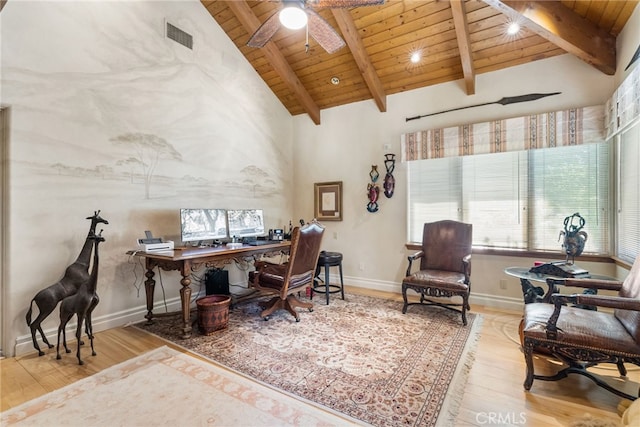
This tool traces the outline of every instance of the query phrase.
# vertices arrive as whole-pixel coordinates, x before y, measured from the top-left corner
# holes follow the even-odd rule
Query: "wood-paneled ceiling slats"
[[[227,0],[202,0],[203,5],[292,115],[307,114],[317,123],[321,123],[318,110],[364,100],[374,100],[380,111],[384,111],[385,96],[405,91],[464,78],[468,88],[477,75],[568,53],[608,73],[612,62],[605,50],[587,51],[587,40],[607,37],[611,43],[623,28],[639,1],[597,0],[527,1],[530,7],[548,14],[557,24],[572,22],[572,32],[564,28],[559,32],[543,28],[523,15],[514,15],[522,4],[509,0],[458,0],[464,12],[465,29],[456,28],[451,3],[446,0],[388,0],[382,5],[347,9],[334,15],[330,9],[316,10],[350,45],[330,55],[314,40],[310,38],[308,52],[305,48],[305,31],[278,30],[264,48],[254,48],[245,46],[252,33],[237,16]],[[243,14],[249,10],[255,22],[262,23],[282,7],[281,2],[232,0],[241,3]],[[471,52],[464,55],[471,60],[464,75],[458,40],[467,40]],[[522,29],[518,36],[507,36],[505,31],[509,21],[516,18],[521,21]],[[420,51],[423,55],[419,64],[413,64],[409,58],[414,51]],[[342,34],[341,27],[355,29],[353,34]],[[331,85],[333,75],[341,80],[339,85]],[[296,79],[302,87],[295,89],[292,78]]]

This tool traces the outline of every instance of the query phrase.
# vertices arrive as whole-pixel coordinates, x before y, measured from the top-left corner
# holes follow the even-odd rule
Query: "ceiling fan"
[[[308,34],[314,39],[330,54],[344,47],[345,42],[328,22],[317,13],[313,8],[350,8],[383,4],[385,0],[281,0],[283,7],[268,18],[255,32],[246,44],[251,47],[263,47],[272,37],[282,25],[291,29],[300,29],[306,25]]]

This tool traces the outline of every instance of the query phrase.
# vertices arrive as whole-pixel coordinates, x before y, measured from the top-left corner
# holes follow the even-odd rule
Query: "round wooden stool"
[[[314,292],[325,292],[327,305],[329,304],[329,294],[340,292],[343,300],[345,299],[344,294],[344,290],[342,266],[342,261],[343,257],[341,253],[322,251],[321,250],[316,268],[314,281],[310,296],[312,300]],[[335,284],[335,285],[330,284],[329,275],[329,271],[330,267],[335,267],[336,265],[339,269],[340,277],[340,285]],[[319,283],[319,278],[320,268],[324,268],[325,277],[324,282],[324,290],[321,291],[316,290],[323,287]]]

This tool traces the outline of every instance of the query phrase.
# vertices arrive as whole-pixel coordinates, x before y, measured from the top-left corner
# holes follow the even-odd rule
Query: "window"
[[[520,249],[536,251],[561,251],[560,233],[564,228],[563,220],[577,212],[586,219],[584,229],[588,234],[585,253],[609,253],[610,202],[609,198],[609,143],[599,143],[555,148],[415,161],[408,162],[409,191],[408,195],[409,241],[421,241],[423,223],[445,219],[452,219],[473,224],[474,246]]]
[[[617,200],[616,255],[621,259],[632,263],[640,252],[640,174],[639,170],[640,160],[640,121],[619,134],[617,144],[617,161],[619,165],[617,179]]]

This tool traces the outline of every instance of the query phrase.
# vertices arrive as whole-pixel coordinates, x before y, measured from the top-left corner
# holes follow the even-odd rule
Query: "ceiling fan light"
[[[289,6],[282,9],[279,14],[279,19],[282,25],[289,29],[296,30],[303,28],[307,23],[307,15],[300,7],[294,6]]]

